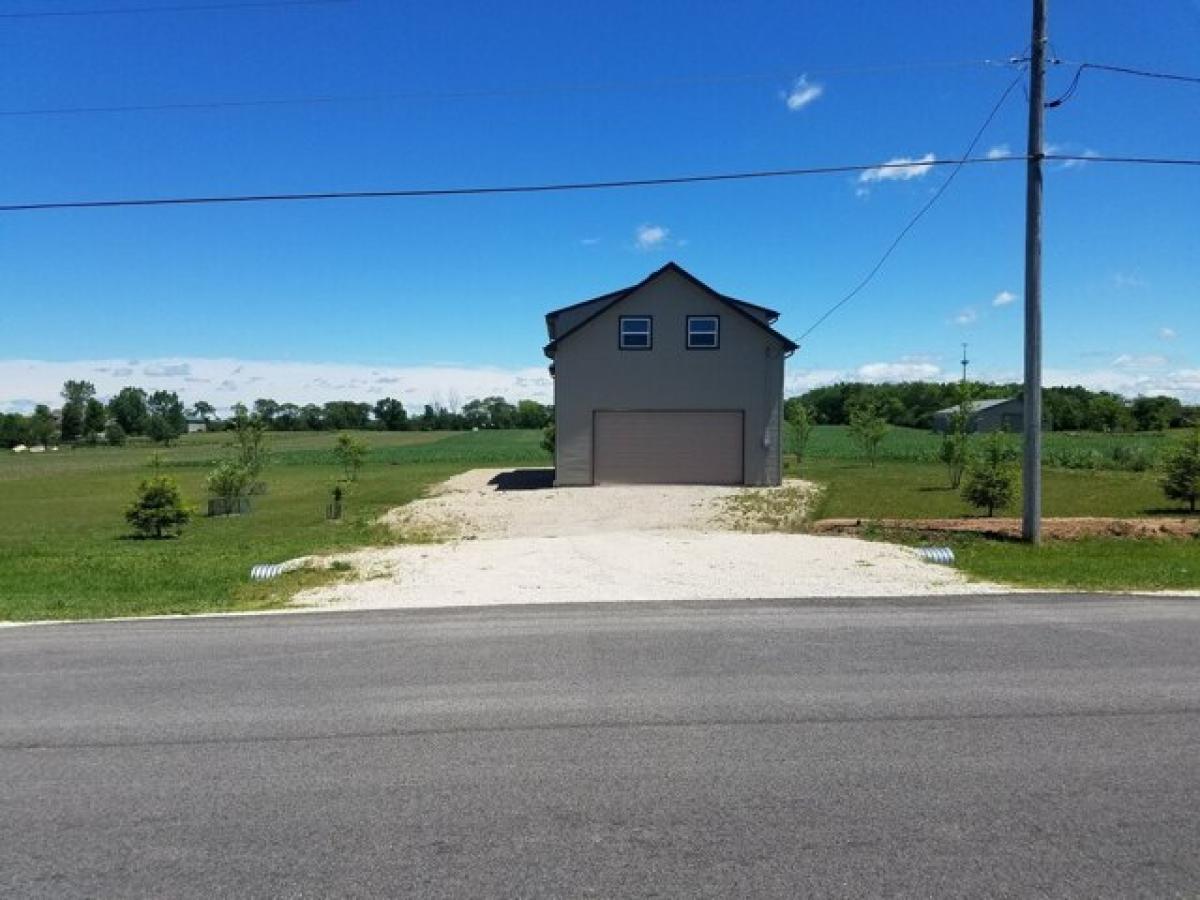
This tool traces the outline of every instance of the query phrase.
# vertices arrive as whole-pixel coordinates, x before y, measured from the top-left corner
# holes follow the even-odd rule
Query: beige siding
[[[593,417],[596,410],[720,410],[744,412],[743,471],[745,484],[778,484],[780,479],[780,432],[784,351],[779,340],[678,274],[668,271],[607,311],[559,344],[555,360],[555,398],[557,433],[556,482],[563,485],[592,484]],[[637,314],[654,317],[652,351],[621,351],[618,347],[618,317]],[[686,350],[686,317],[690,315],[720,315],[722,344],[718,350]]]
[[[743,482],[743,413],[716,411],[596,411],[594,418],[594,483],[739,484]]]

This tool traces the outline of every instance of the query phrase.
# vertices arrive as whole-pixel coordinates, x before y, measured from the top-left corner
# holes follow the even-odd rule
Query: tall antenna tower
[[[965,386],[967,380],[967,372],[969,361],[967,355],[967,344],[965,341],[962,345],[962,350],[963,354],[961,362],[962,368],[962,381]]]

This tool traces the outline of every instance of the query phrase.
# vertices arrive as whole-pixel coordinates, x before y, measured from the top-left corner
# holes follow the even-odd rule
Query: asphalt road
[[[1195,896],[1200,893],[1200,600],[979,597],[957,600],[539,608],[285,616],[0,629],[0,894],[6,897],[595,896]]]

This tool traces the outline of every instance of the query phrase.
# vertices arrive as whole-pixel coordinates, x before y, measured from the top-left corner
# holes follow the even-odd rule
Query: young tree
[[[947,466],[951,489],[958,489],[969,460],[970,448],[969,444],[970,424],[972,411],[971,392],[969,384],[962,384],[959,391],[958,407],[951,418],[949,430],[944,434],[938,456]]]
[[[172,441],[186,432],[186,420],[183,403],[175,392],[159,390],[149,397],[147,404],[148,417],[146,421],[146,433],[154,440],[169,446]]]
[[[174,478],[157,473],[141,480],[135,499],[126,510],[125,519],[140,535],[157,539],[181,533],[183,527],[190,519],[192,511],[183,501],[178,484]]]
[[[226,459],[220,462],[209,474],[206,478],[206,490],[215,497],[232,502],[244,497],[249,490],[252,479],[245,467],[235,460]]]
[[[27,422],[27,431],[29,443],[36,445],[48,445],[52,443],[56,432],[56,425],[50,408],[44,404],[38,404]]]
[[[115,420],[108,423],[104,433],[105,441],[111,446],[123,446],[126,442],[127,436],[124,430],[118,421]]]
[[[1168,452],[1164,460],[1162,477],[1160,483],[1165,495],[1170,499],[1188,502],[1190,512],[1195,512],[1200,494],[1200,424],[1197,424],[1179,446]]]
[[[802,462],[805,454],[807,444],[811,437],[814,425],[814,415],[811,409],[797,398],[793,398],[785,404],[785,420],[790,427],[793,440],[793,445],[798,463]]]
[[[1017,479],[1016,452],[1002,432],[991,432],[982,443],[982,448],[973,455],[967,468],[961,493],[963,498],[976,509],[985,509],[989,517],[993,515],[996,509],[1003,509],[1015,500]]]
[[[857,399],[850,408],[849,417],[849,432],[852,438],[863,450],[872,466],[876,464],[879,447],[889,428],[887,422],[881,413],[878,404],[872,399]]]
[[[146,392],[140,388],[132,387],[125,387],[114,397],[109,402],[109,412],[127,435],[143,433],[147,416],[146,399]]]
[[[337,436],[334,451],[335,457],[342,466],[347,481],[356,481],[360,470],[365,463],[369,448],[362,439],[343,432]]]
[[[70,442],[78,440],[83,434],[83,410],[80,404],[68,402],[63,405],[59,423],[62,442]]]
[[[377,401],[374,406],[374,416],[380,428],[389,431],[402,431],[407,427],[408,417],[402,403],[398,400],[389,397]]]
[[[235,415],[232,421],[233,445],[236,451],[236,461],[248,474],[252,482],[258,479],[269,460],[269,456],[265,423],[258,417],[248,415],[244,406],[235,408]]]

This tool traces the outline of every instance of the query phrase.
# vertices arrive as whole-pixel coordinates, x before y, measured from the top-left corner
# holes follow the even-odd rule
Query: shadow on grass
[[[1185,507],[1155,507],[1142,510],[1143,514],[1150,516],[1155,516],[1185,518],[1200,517],[1200,510],[1192,511]]]

